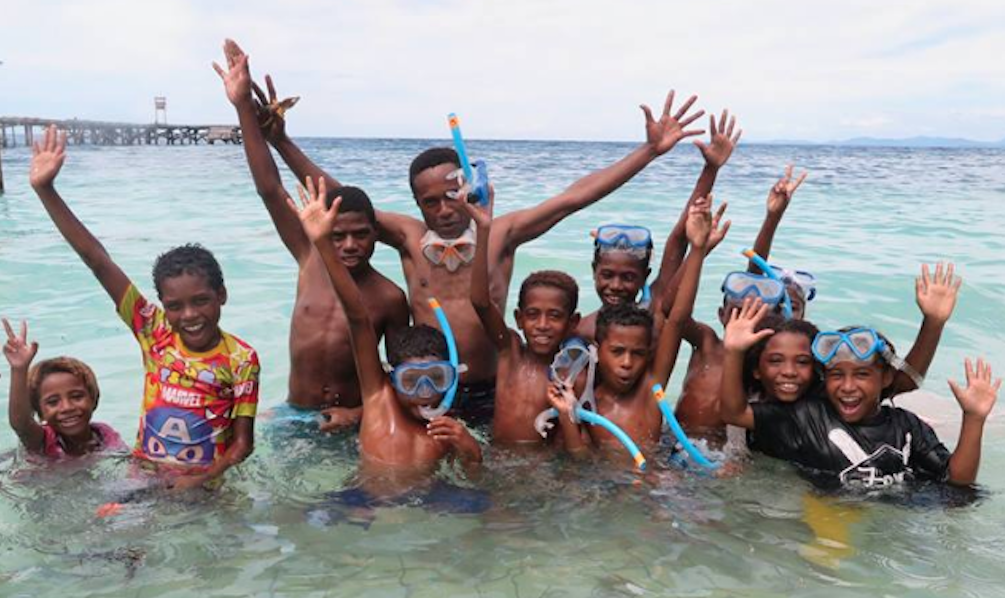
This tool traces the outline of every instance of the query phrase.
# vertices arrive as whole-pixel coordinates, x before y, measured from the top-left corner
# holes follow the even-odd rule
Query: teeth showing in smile
[[[201,332],[204,327],[203,323],[194,325],[182,326],[182,330],[188,333],[193,334]]]
[[[777,386],[777,389],[782,392],[789,393],[797,393],[799,388],[797,384],[791,383],[782,383]]]

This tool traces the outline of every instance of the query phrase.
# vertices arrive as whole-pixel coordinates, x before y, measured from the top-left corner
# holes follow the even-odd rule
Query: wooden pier
[[[240,128],[234,125],[193,125],[160,123],[150,124],[123,123],[73,119],[56,119],[13,117],[0,117],[0,148],[17,147],[19,134],[22,145],[30,146],[34,142],[36,134],[41,135],[48,126],[53,125],[67,132],[68,143],[79,145],[87,144],[100,145],[160,145],[161,141],[166,145],[197,145],[201,143],[213,144],[217,142],[241,144],[242,140]],[[0,162],[0,193],[3,192],[2,162]]]

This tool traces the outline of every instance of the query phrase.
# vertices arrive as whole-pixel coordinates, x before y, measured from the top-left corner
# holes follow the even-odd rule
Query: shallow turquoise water
[[[351,438],[282,437],[263,417],[258,426],[258,449],[219,494],[198,505],[163,499],[143,502],[110,520],[95,519],[94,509],[130,484],[126,462],[110,461],[91,468],[28,470],[11,453],[17,442],[11,430],[0,434],[0,595],[148,596],[301,594],[407,596],[751,595],[1003,595],[1005,552],[1005,443],[1000,415],[986,430],[981,500],[957,509],[927,494],[928,506],[842,499],[827,520],[806,498],[810,487],[783,465],[758,459],[741,477],[719,480],[665,472],[658,479],[637,485],[630,475],[560,462],[544,463],[489,452],[489,474],[480,485],[491,495],[492,510],[480,516],[436,514],[420,507],[382,508],[371,525],[320,526],[309,517],[325,492],[342,487],[357,457]],[[1005,333],[1002,326],[1005,238],[1005,152],[986,150],[918,150],[748,146],[740,148],[717,184],[717,198],[729,201],[734,227],[709,261],[695,316],[714,319],[720,279],[743,264],[738,251],[751,243],[762,218],[767,190],[789,160],[812,170],[778,234],[774,260],[814,271],[823,281],[808,316],[824,328],[856,323],[875,324],[906,351],[921,319],[913,300],[913,278],[921,261],[954,260],[966,282],[923,394],[898,401],[932,419],[948,446],[954,443],[960,414],[944,383],[947,376],[961,376],[964,355],[985,355],[1005,374]],[[263,363],[262,412],[284,399],[288,326],[296,273],[254,191],[240,147],[71,148],[58,189],[142,289],[152,293],[149,272],[155,254],[181,242],[198,241],[212,249],[223,264],[230,297],[221,325],[257,347]],[[130,437],[135,431],[142,369],[135,344],[91,274],[60,238],[26,183],[28,152],[21,147],[2,154],[8,194],[0,196],[0,314],[29,320],[42,357],[70,353],[93,365],[104,392],[97,416]],[[589,277],[590,229],[602,221],[639,221],[665,236],[701,167],[695,150],[683,148],[657,162],[620,191],[520,250],[512,290],[528,272],[545,267],[567,270],[580,281],[584,311],[599,306]],[[471,153],[489,159],[498,192],[499,212],[530,205],[560,191],[577,177],[621,157],[631,146],[593,143],[471,142]],[[421,140],[304,140],[305,149],[341,180],[365,187],[380,207],[416,214],[407,186],[408,161],[432,142]],[[401,271],[394,252],[379,247],[374,263],[400,283]],[[4,366],[0,405],[8,402]],[[808,518],[824,531],[816,541]]]

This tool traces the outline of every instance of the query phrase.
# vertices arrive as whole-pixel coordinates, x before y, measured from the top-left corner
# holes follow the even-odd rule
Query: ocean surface
[[[821,495],[784,464],[757,457],[739,475],[721,479],[666,468],[642,482],[625,470],[488,451],[485,479],[473,484],[441,474],[491,506],[481,514],[451,513],[423,501],[372,511],[333,509],[325,495],[346,486],[359,456],[351,436],[319,437],[310,421],[292,429],[268,417],[285,400],[288,328],[297,273],[255,192],[240,146],[72,147],[56,187],[143,291],[154,296],[149,273],[155,256],[178,243],[199,242],[213,250],[222,263],[229,294],[221,325],[257,347],[264,367],[256,452],[214,496],[193,500],[141,495],[114,518],[96,518],[95,508],[132,490],[137,482],[126,459],[44,469],[24,463],[12,430],[0,430],[0,596],[537,596],[1005,596],[1005,429],[1001,405],[986,427],[979,491],[975,495],[924,488],[874,497]],[[1005,150],[740,146],[716,184],[716,200],[728,201],[732,230],[706,264],[695,317],[714,324],[723,275],[746,265],[739,251],[751,245],[763,218],[768,190],[790,161],[810,171],[778,232],[771,261],[815,272],[820,282],[807,316],[823,329],[865,323],[883,330],[903,353],[910,347],[921,319],[914,300],[914,279],[922,263],[954,261],[965,282],[923,391],[897,400],[929,419],[948,446],[954,447],[961,415],[945,379],[962,376],[964,356],[983,356],[1005,374]],[[97,282],[56,231],[26,181],[30,152],[21,146],[2,152],[7,192],[0,197],[0,315],[28,320],[41,358],[64,354],[81,357],[96,370],[103,394],[95,420],[109,422],[129,440],[137,428],[142,370],[137,346]],[[590,276],[591,228],[608,221],[645,224],[662,240],[675,220],[702,166],[698,151],[683,144],[610,196],[518,251],[510,304],[521,280],[535,269],[556,268],[572,273],[580,283],[583,313],[599,307]],[[624,156],[633,145],[610,143],[471,141],[469,152],[488,160],[497,191],[497,214],[537,204],[586,174]],[[365,188],[379,208],[418,216],[407,183],[408,164],[419,151],[446,140],[304,140],[304,150],[339,180]],[[379,246],[373,263],[401,285],[403,281],[396,253]],[[6,363],[0,363],[0,411],[8,403]],[[676,393],[684,371],[679,367],[669,387]]]

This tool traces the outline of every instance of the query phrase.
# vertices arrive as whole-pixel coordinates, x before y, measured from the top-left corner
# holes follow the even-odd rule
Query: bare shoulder
[[[408,308],[407,294],[394,282],[380,272],[375,269],[360,286],[366,299],[368,307],[385,313],[403,308]]]

